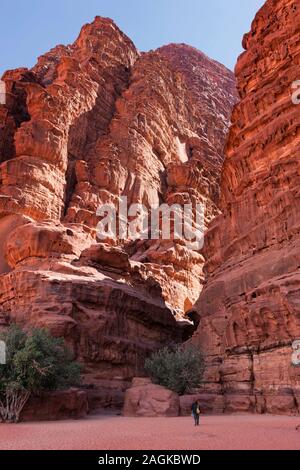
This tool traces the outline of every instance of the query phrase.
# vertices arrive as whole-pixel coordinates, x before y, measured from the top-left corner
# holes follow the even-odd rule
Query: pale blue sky
[[[4,70],[23,66],[32,67],[36,61],[37,57],[58,44],[67,44],[73,42],[77,36],[82,25],[93,20],[96,15],[111,17],[118,25],[134,42],[139,49],[145,51],[173,42],[184,42],[201,50],[211,57],[233,69],[238,55],[242,51],[241,42],[243,34],[248,31],[255,14],[263,4],[265,0],[1,0],[0,57],[0,77]]]

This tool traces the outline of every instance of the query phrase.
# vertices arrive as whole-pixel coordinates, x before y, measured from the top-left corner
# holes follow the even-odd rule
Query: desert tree
[[[0,420],[3,422],[18,422],[22,411],[28,400],[32,394],[38,394],[44,391],[52,391],[60,389],[64,389],[79,383],[80,379],[80,365],[73,361],[73,355],[61,338],[53,338],[48,331],[43,329],[37,329],[27,332],[15,325],[11,325],[6,331],[0,334],[0,340],[4,341],[6,348],[6,363],[0,366]]]
[[[191,392],[201,384],[202,379],[205,367],[203,354],[199,349],[192,345],[178,345],[174,347],[166,347],[152,354],[152,356],[145,361],[145,372],[151,377],[152,381],[167,388],[176,392],[181,395]]]

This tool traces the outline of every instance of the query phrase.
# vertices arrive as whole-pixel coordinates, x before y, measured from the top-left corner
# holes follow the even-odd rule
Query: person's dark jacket
[[[195,416],[196,414],[197,416],[197,411],[198,405],[195,401],[195,403],[193,403],[192,408],[191,406],[192,412]]]

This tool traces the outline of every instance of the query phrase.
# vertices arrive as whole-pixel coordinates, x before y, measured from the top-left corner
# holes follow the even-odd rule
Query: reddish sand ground
[[[199,429],[194,427],[191,418],[150,419],[113,417],[109,416],[93,417],[86,420],[39,423],[23,423],[16,425],[8,425],[0,424],[0,449],[5,450],[15,449],[70,450],[203,450],[241,449],[246,450],[279,449],[300,450],[300,431],[294,430],[300,422],[300,418],[273,416],[244,416],[224,416],[202,417]]]

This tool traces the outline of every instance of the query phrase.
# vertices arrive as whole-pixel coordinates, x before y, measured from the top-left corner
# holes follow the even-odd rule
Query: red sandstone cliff
[[[299,223],[300,203],[299,199],[300,149],[300,107],[292,104],[292,82],[299,79],[300,51],[300,2],[292,0],[268,0],[256,16],[249,34],[245,35],[243,45],[246,50],[237,61],[236,74],[241,100],[234,109],[232,126],[227,147],[221,187],[221,206],[223,213],[212,224],[207,235],[205,246],[207,283],[196,307],[201,319],[194,342],[204,347],[208,357],[209,366],[206,378],[206,390],[219,395],[218,404],[220,410],[294,413],[300,410],[300,371],[291,364],[292,342],[300,338],[300,314],[299,293],[300,289],[299,254],[300,250]]]
[[[225,139],[236,94],[233,74],[195,49],[184,45],[172,45],[141,55],[132,43],[110,20],[97,17],[93,23],[83,28],[77,41],[71,46],[58,46],[42,57],[32,70],[18,69],[4,74],[7,91],[7,104],[0,106],[0,234],[1,245],[0,266],[0,318],[3,325],[12,320],[28,325],[46,326],[56,335],[64,336],[85,366],[85,383],[100,387],[90,391],[91,406],[120,404],[120,390],[132,376],[140,372],[146,355],[155,348],[178,338],[177,322],[199,297],[203,279],[203,256],[180,243],[140,241],[133,243],[96,243],[96,210],[100,203],[115,202],[122,195],[127,195],[129,202],[142,202],[147,206],[159,202],[206,202],[206,224],[218,213],[219,182]]]

